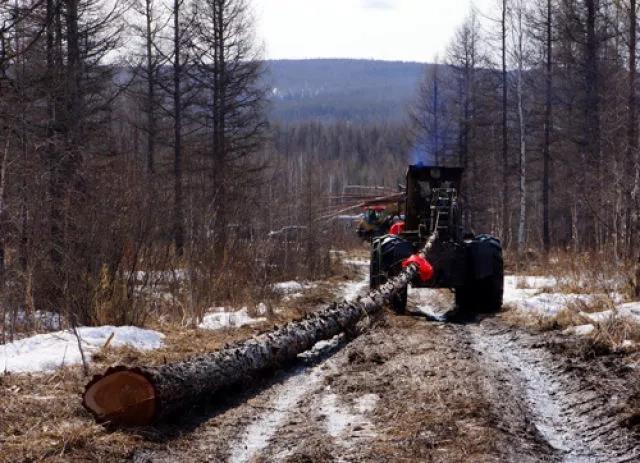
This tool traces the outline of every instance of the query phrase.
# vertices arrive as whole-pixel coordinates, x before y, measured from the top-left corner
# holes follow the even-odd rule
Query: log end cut
[[[96,418],[100,422],[109,422],[126,426],[142,426],[151,424],[155,417],[157,411],[156,394],[154,386],[148,378],[139,371],[121,367],[108,370],[104,375],[96,376],[87,386],[83,395],[83,404]]]

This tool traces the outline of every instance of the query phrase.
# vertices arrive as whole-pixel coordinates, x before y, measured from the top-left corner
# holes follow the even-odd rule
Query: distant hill
[[[323,59],[310,60],[278,60],[266,61],[268,72],[266,78],[272,94],[271,119],[277,122],[287,123],[306,120],[369,122],[387,121],[392,122],[403,120],[407,113],[407,106],[415,97],[418,86],[424,75],[427,65],[421,63],[376,61],[371,60]]]

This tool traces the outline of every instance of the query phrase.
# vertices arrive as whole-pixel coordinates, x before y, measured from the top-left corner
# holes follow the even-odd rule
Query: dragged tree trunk
[[[185,410],[186,406],[199,398],[211,397],[221,390],[234,385],[256,373],[271,368],[277,368],[295,359],[297,355],[311,349],[317,342],[329,339],[343,332],[352,330],[360,320],[379,311],[393,294],[405,288],[417,273],[416,265],[410,265],[398,276],[368,295],[355,301],[335,304],[302,320],[293,322],[274,330],[212,353],[199,356],[187,361],[160,366],[132,368],[121,366],[111,368],[102,375],[95,376],[86,388],[83,397],[83,404],[99,421],[125,425],[147,425]],[[435,234],[421,253],[428,252],[435,240]]]

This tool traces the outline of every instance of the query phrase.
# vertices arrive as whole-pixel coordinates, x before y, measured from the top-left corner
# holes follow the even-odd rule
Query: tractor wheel
[[[503,300],[504,274],[504,268],[502,256],[502,251],[498,249],[493,254],[492,263],[493,270],[489,276],[476,280],[472,280],[463,286],[455,289],[455,310],[451,315],[454,320],[459,321],[468,321],[473,319],[477,314],[488,313],[495,313],[501,311]]]
[[[372,250],[371,254],[370,265],[370,273],[369,277],[370,287],[371,290],[377,289],[378,287],[386,282],[386,278],[381,268],[381,258],[379,246],[377,241],[374,241]]]
[[[380,248],[377,241],[374,241],[371,255],[370,266],[370,276],[369,281],[371,290],[375,290],[380,286],[387,282],[387,274],[381,269],[381,261]],[[404,289],[399,292],[392,295],[390,301],[391,308],[398,314],[404,314],[406,311],[408,290],[406,286]]]
[[[481,305],[479,308],[482,313],[496,313],[501,310],[503,302],[504,276],[503,268],[501,263],[499,270],[493,275],[481,281],[477,282],[477,294],[481,301]]]

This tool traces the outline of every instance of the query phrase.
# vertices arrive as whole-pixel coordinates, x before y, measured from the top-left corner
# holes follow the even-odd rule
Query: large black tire
[[[388,276],[394,276],[395,268],[389,269],[389,271],[385,271],[384,267],[383,257],[381,254],[382,251],[379,240],[374,240],[371,254],[370,267],[370,274],[369,281],[371,290],[374,290],[388,281]],[[404,289],[392,295],[390,301],[391,308],[398,314],[403,314],[406,312],[408,293],[407,286]]]
[[[380,249],[376,240],[374,242],[372,247],[370,263],[369,284],[371,290],[377,289],[378,287],[386,282],[386,278],[382,270],[381,265],[382,263],[380,253]]]
[[[483,273],[479,279],[474,274],[470,275],[465,285],[455,289],[455,309],[451,316],[455,320],[464,321],[473,319],[478,314],[496,313],[501,310],[503,302],[504,276],[504,267],[501,249],[498,242],[495,238],[479,237],[486,242],[482,245],[488,246],[481,252],[471,257],[470,268],[483,269]],[[481,262],[473,262],[474,258],[484,260]]]

